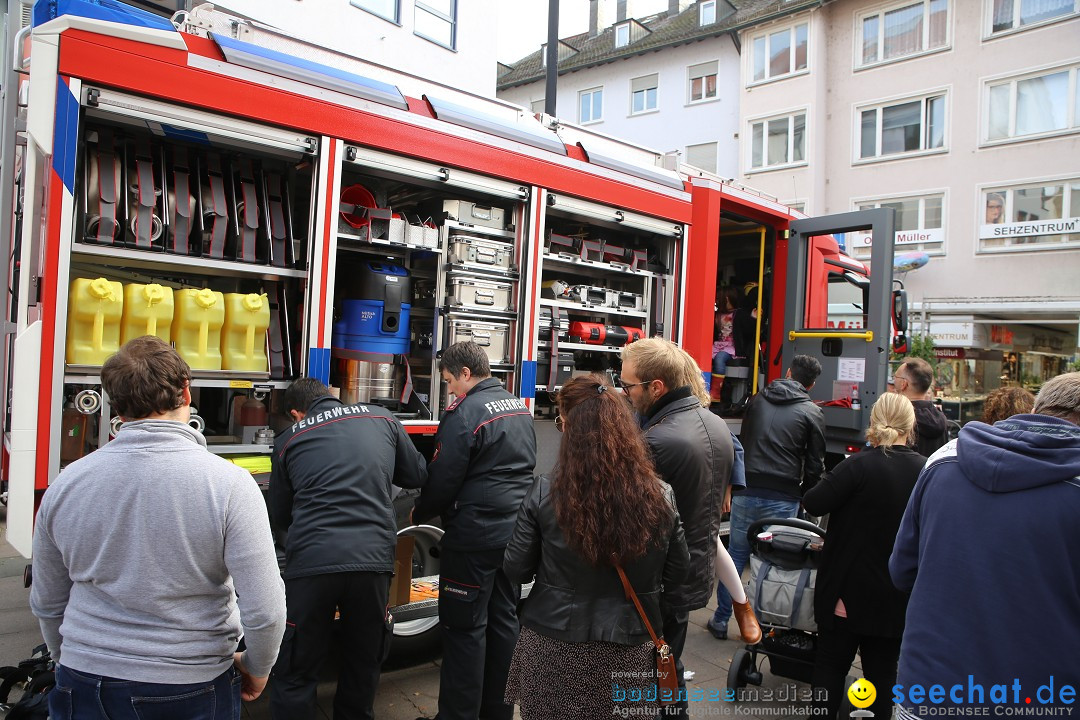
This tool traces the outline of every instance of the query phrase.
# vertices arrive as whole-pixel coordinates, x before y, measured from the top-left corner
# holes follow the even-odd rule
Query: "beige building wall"
[[[987,186],[1050,179],[1072,179],[1077,186],[1072,215],[1080,217],[1080,109],[1078,69],[1072,75],[1076,123],[1066,134],[989,146],[982,143],[986,113],[985,80],[1063,65],[1080,66],[1080,19],[1076,16],[987,40],[991,0],[950,0],[946,47],[923,55],[863,69],[855,69],[857,15],[873,9],[896,7],[897,3],[876,4],[862,0],[840,0],[822,7],[741,32],[744,66],[741,93],[740,160],[744,183],[787,201],[805,202],[811,216],[855,210],[857,201],[937,192],[943,195],[943,246],[932,253],[927,265],[906,275],[905,281],[915,302],[925,298],[1050,297],[1080,297],[1080,249],[1029,249],[1021,245],[1011,252],[980,252],[978,234],[985,215],[984,190]],[[944,148],[913,155],[869,162],[859,161],[859,106],[881,102],[897,102],[939,91],[945,94]],[[750,168],[751,126],[755,119],[805,108],[807,115],[806,164],[757,172]],[[753,37],[800,22],[809,22],[808,72],[750,87]]]

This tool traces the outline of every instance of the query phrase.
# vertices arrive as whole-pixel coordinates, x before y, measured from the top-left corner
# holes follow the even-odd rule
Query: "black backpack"
[[[48,693],[55,686],[54,664],[46,645],[43,644],[33,649],[31,657],[15,666],[0,667],[0,708],[9,708],[5,720],[46,720],[48,716]],[[7,703],[11,690],[16,687],[24,688],[22,696],[15,704],[8,706]]]

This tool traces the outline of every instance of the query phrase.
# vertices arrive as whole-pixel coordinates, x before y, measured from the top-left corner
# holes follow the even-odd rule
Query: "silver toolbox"
[[[612,291],[603,287],[583,285],[576,285],[569,288],[569,296],[571,301],[593,306],[604,306],[607,304],[609,295]]]
[[[449,320],[448,345],[461,341],[472,341],[481,346],[492,363],[500,364],[509,363],[509,343],[510,327],[509,323],[472,321],[452,316]]]
[[[506,311],[511,311],[513,307],[512,295],[513,283],[482,279],[469,276],[460,276],[451,274],[447,279],[448,287],[447,295],[449,304],[467,309]]]
[[[448,238],[449,252],[449,262],[455,263],[493,268],[511,269],[513,265],[513,245],[486,238],[462,233],[451,233]]]
[[[644,299],[642,294],[630,292],[621,291],[607,290],[606,306],[620,310],[639,311],[644,310]]]
[[[448,218],[463,223],[499,229],[506,228],[505,211],[501,208],[481,205],[463,200],[443,200],[443,210]]]

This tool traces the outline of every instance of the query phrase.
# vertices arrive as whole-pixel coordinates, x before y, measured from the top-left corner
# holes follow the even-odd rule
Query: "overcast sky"
[[[500,62],[512,63],[538,50],[547,38],[548,0],[497,0],[497,58]],[[589,0],[561,0],[559,13],[560,27],[559,36],[563,37],[586,31],[589,23]],[[667,8],[667,0],[633,0],[631,14],[641,16]],[[601,0],[609,3],[606,14],[610,24],[615,18],[615,0]]]

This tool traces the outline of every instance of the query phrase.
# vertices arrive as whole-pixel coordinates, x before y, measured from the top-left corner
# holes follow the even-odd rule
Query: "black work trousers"
[[[685,611],[677,612],[664,611],[663,638],[670,648],[675,658],[680,697],[677,702],[667,705],[664,709],[666,717],[686,717],[688,708],[684,675],[684,667],[681,657],[686,641],[689,617],[689,613]]]
[[[316,717],[316,692],[320,668],[337,640],[341,643],[338,681],[334,701],[334,720],[370,720],[374,718],[373,704],[381,666],[389,650],[392,632],[387,608],[391,575],[387,573],[365,572],[342,572],[309,576],[285,580],[287,603],[287,624],[281,648],[269,682],[272,719],[277,720],[308,720]],[[340,611],[339,625],[335,627],[335,611]]]
[[[520,629],[516,607],[520,598],[520,586],[510,582],[502,570],[504,550],[500,549],[466,552],[446,549],[442,551],[440,569],[439,617],[443,643],[438,720],[513,720],[513,706],[505,703],[504,698],[509,668]]]
[[[837,717],[842,698],[846,690],[844,683],[858,651],[861,658],[864,677],[872,683],[877,690],[877,696],[870,709],[876,718],[888,718],[892,711],[892,689],[896,682],[898,660],[900,652],[901,638],[873,636],[860,634],[850,631],[846,617],[832,617],[834,625],[831,629],[819,628],[816,655],[811,684],[814,689],[820,688],[826,690],[826,697],[815,705],[828,709],[826,717],[831,720]]]

